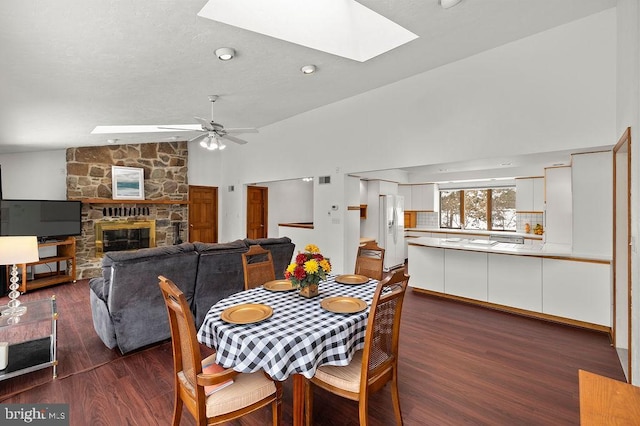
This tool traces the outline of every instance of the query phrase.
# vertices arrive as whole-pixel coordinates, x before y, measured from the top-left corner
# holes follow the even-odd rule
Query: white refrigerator
[[[405,260],[404,235],[404,200],[402,196],[394,195],[381,195],[379,205],[380,211],[379,240],[378,245],[385,249],[384,267],[385,271],[395,268],[404,264]]]

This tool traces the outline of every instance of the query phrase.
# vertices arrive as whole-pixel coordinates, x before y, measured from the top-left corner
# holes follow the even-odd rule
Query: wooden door
[[[268,188],[266,187],[248,186],[247,191],[247,238],[254,239],[263,238],[267,238],[267,222],[268,218],[267,214],[268,200]]]
[[[189,241],[192,242],[198,241],[208,243],[213,243],[217,242],[218,232],[217,233],[218,213],[218,191],[216,187],[196,186],[189,186]]]
[[[613,291],[614,295],[613,312],[613,327],[612,336],[614,345],[628,382],[632,384],[632,350],[633,334],[637,333],[632,320],[632,279],[631,260],[632,256],[631,237],[631,137],[630,128],[627,129],[614,148],[613,181],[614,188],[613,193],[614,204],[613,209],[613,260],[612,264],[613,272]]]

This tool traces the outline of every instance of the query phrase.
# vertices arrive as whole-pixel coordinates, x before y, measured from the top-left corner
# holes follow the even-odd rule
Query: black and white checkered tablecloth
[[[217,350],[216,363],[240,372],[253,372],[263,369],[275,380],[286,380],[291,374],[299,373],[310,379],[314,375],[318,366],[326,364],[337,365],[347,365],[357,350],[363,348],[365,332],[369,309],[355,314],[340,314],[327,311],[319,305],[325,297],[338,296],[358,297],[370,305],[377,285],[376,279],[360,285],[348,285],[336,283],[334,275],[319,284],[319,296],[309,299],[299,296],[298,291],[280,292],[267,291],[261,287],[237,293],[212,306],[198,332],[198,341]],[[263,303],[274,309],[271,317],[259,323],[240,325],[227,323],[219,318],[222,311],[231,306],[247,303]]]

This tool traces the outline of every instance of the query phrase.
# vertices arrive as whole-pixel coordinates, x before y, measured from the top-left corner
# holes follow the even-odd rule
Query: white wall
[[[0,155],[0,163],[2,174],[2,196],[6,199],[43,199],[66,200],[66,153],[64,149],[54,151],[36,152]]]
[[[268,190],[268,237],[279,237],[278,223],[305,222],[313,222],[313,182],[305,182],[300,179],[264,183],[258,183],[257,186],[266,186]]]
[[[325,199],[340,199],[345,189],[335,177],[345,173],[521,154],[602,146],[615,140],[616,10],[608,10],[401,81],[291,118],[260,129],[260,133],[253,136],[252,143],[225,153],[236,157],[228,163],[244,165],[230,169],[223,163],[223,178],[245,182],[288,179],[311,175],[332,175],[333,181],[329,191],[315,194],[315,218],[327,217]],[[315,226],[315,240],[334,259],[342,251],[342,226]],[[244,218],[234,218],[221,225],[222,240],[244,235]],[[228,200],[230,208],[244,216],[244,202],[241,197]],[[314,150],[313,161],[306,161],[304,147]],[[280,166],[286,153],[286,167]],[[293,145],[301,148],[292,152]]]
[[[618,0],[616,9],[617,15],[617,65],[616,88],[617,98],[616,135],[614,140],[621,136],[627,127],[631,127],[631,138],[632,142],[631,151],[631,211],[632,265],[632,303],[631,321],[635,331],[632,336],[631,348],[632,380],[634,385],[640,385],[640,333],[637,332],[640,326],[640,281],[638,242],[639,234],[638,214],[640,210],[640,170],[638,158],[638,147],[634,142],[640,134],[640,97],[639,93],[640,83],[640,7],[637,0]]]

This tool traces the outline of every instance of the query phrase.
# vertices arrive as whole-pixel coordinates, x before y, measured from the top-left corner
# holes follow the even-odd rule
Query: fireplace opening
[[[134,250],[144,248],[155,247],[155,221],[106,221],[96,222],[96,227],[95,231],[96,239],[96,256],[102,256],[105,252],[116,251]]]

